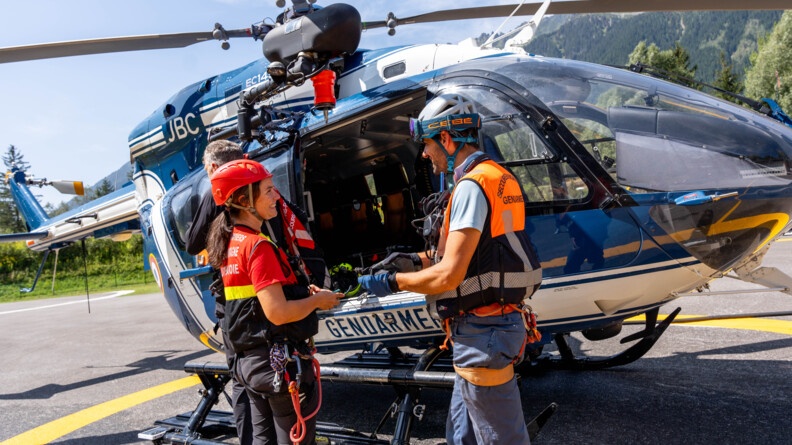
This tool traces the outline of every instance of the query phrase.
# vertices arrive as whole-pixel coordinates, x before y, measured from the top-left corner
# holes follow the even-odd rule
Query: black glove
[[[374,274],[380,271],[395,272],[414,272],[422,269],[422,261],[417,253],[413,253],[393,252],[383,260],[371,266],[371,273]]]

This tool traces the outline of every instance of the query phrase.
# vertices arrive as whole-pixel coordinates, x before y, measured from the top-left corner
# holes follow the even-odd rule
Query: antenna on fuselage
[[[292,0],[293,5],[296,9],[301,5],[312,4],[316,3],[317,0]],[[281,8],[285,7],[286,1],[284,0],[276,0],[276,7]]]

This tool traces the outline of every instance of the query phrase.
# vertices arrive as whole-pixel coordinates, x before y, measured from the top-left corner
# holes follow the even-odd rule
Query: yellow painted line
[[[747,318],[737,318],[733,319],[711,320],[683,323],[686,325],[690,325],[712,327],[758,331],[775,333],[792,336],[792,321],[773,319]],[[675,320],[680,320],[703,317],[698,315],[678,315]],[[643,315],[630,318],[625,321],[638,322],[646,320]],[[664,315],[660,315],[657,320],[664,319]]]
[[[780,238],[775,241],[777,242],[788,242],[792,241],[792,237],[786,236],[781,238]]]
[[[109,416],[146,402],[199,384],[201,379],[194,375],[150,388],[93,406],[45,424],[2,442],[0,445],[23,445],[46,444],[92,423],[103,419]]]

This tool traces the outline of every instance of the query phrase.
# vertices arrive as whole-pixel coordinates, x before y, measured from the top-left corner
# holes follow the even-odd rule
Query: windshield
[[[777,185],[786,185],[791,180],[788,171],[792,148],[791,130],[779,123],[759,114],[694,90],[646,76],[608,67],[581,62],[555,59],[515,57],[494,61],[483,60],[476,63],[491,65],[500,62],[497,72],[523,85],[553,111],[599,163],[619,184],[633,192],[676,191],[686,190]]]

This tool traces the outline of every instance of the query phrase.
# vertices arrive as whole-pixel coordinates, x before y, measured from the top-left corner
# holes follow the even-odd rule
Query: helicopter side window
[[[193,194],[192,187],[187,187],[174,196],[171,201],[171,207],[173,216],[173,220],[178,238],[182,245],[186,245],[186,233],[192,222],[194,211],[197,204],[193,206]]]
[[[262,163],[273,176],[273,182],[281,195],[288,198],[292,195],[292,191],[290,171],[291,152],[284,147],[282,151],[274,153],[268,153],[267,159],[256,159]],[[295,202],[293,203],[302,206],[302,202]]]
[[[585,102],[560,100],[546,104],[562,121],[567,128],[610,175],[614,179],[616,179],[616,138],[607,124],[607,111],[595,105]]]
[[[210,192],[211,186],[208,175],[202,169],[184,178],[178,185],[169,191],[165,198],[164,205],[170,229],[173,231],[175,240],[183,247],[186,245],[187,236],[187,232],[192,223],[194,215],[198,207],[203,196]]]
[[[464,92],[477,102],[482,115],[481,148],[499,163],[511,169],[521,183],[526,194],[526,203],[563,202],[567,203],[584,201],[590,194],[589,187],[565,159],[559,157],[535,130],[526,117],[509,98],[491,89],[470,88]]]
[[[389,79],[396,76],[406,73],[406,65],[405,61],[399,61],[399,62],[389,65],[383,68],[383,79]]]
[[[544,142],[521,117],[513,117],[509,119],[499,119],[485,123],[483,148],[487,153],[498,152],[497,160],[510,169],[520,181],[526,194],[527,202],[532,203],[564,201],[582,201],[589,195],[589,187],[565,160],[554,154]]]

